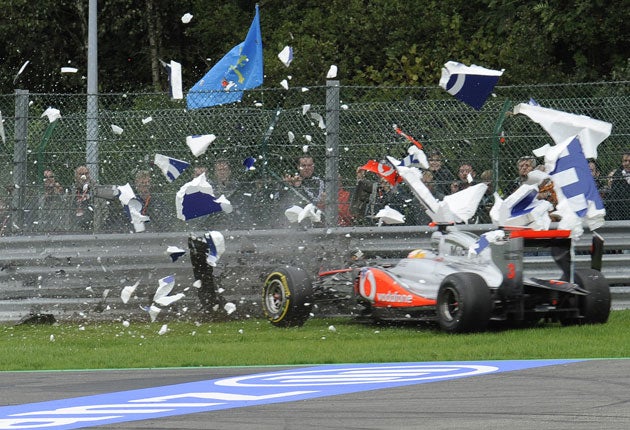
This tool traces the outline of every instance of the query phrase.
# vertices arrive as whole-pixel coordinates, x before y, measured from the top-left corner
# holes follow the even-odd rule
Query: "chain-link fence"
[[[629,195],[606,195],[612,184],[607,175],[620,167],[623,154],[630,151],[630,82],[498,87],[481,111],[475,111],[437,88],[415,87],[343,87],[330,82],[328,87],[252,90],[245,93],[240,103],[187,112],[185,100],[170,100],[166,94],[103,94],[98,97],[72,94],[32,94],[19,90],[10,95],[0,95],[0,110],[3,121],[0,160],[3,167],[0,174],[2,235],[88,231],[93,232],[128,232],[131,226],[120,202],[115,198],[90,198],[82,216],[77,216],[82,196],[75,186],[75,168],[85,165],[103,194],[110,186],[132,184],[139,172],[148,170],[151,176],[151,222],[148,228],[158,231],[221,228],[269,228],[286,226],[284,211],[290,204],[301,204],[282,177],[298,173],[298,158],[306,153],[315,160],[315,174],[324,179],[327,189],[344,200],[351,199],[357,180],[357,168],[371,159],[379,160],[388,155],[402,159],[411,143],[394,131],[393,124],[421,142],[427,154],[434,150],[441,152],[443,168],[452,172],[452,180],[434,176],[435,187],[448,193],[461,165],[469,163],[480,179],[483,172],[501,194],[518,175],[516,161],[551,140],[542,128],[523,115],[511,116],[513,106],[533,98],[542,106],[588,116],[613,123],[612,135],[598,148],[599,183],[607,206],[616,207],[616,219],[630,219]],[[231,214],[217,214],[185,223],[175,216],[175,193],[193,177],[194,167],[206,167],[209,181],[221,189],[212,167],[218,159],[230,163],[233,182],[223,189],[236,210]],[[169,183],[152,161],[156,153],[188,161],[193,165],[175,181]],[[210,134],[217,136],[205,153],[195,158],[186,144],[186,136]],[[414,214],[421,211],[404,197],[400,204],[406,208],[407,223],[427,222]],[[89,133],[88,100],[98,101],[97,127]],[[61,117],[51,123],[43,113],[49,106],[59,110]],[[255,157],[254,171],[246,169],[242,162],[249,157]],[[375,224],[372,218],[356,219],[350,222]],[[329,206],[337,198],[327,195]]]

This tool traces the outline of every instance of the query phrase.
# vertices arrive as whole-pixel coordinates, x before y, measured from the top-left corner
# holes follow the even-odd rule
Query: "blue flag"
[[[459,100],[469,105],[475,109],[480,110],[493,90],[503,72],[502,71],[488,69],[475,65],[468,66],[452,61],[445,63],[439,83],[442,88]]]
[[[195,109],[231,103],[242,100],[243,90],[259,87],[263,82],[263,54],[258,5],[256,5],[256,13],[245,40],[231,50],[218,62],[212,68],[209,72],[190,89],[187,95],[187,109]]]

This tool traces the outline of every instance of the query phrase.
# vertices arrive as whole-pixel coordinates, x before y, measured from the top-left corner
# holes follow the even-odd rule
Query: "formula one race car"
[[[392,265],[374,265],[358,260],[348,268],[322,272],[313,278],[301,268],[286,266],[277,269],[267,276],[262,293],[262,306],[266,318],[275,326],[300,326],[308,319],[315,304],[342,303],[349,314],[377,321],[436,321],[443,331],[457,333],[485,330],[491,321],[504,321],[526,326],[536,324],[542,319],[559,322],[564,325],[605,323],[609,317],[611,302],[609,284],[600,272],[604,239],[594,233],[590,269],[575,269],[572,259],[574,252],[569,230],[496,230],[491,241],[468,232],[447,229],[444,225],[432,235],[431,250],[413,250],[407,257]],[[558,279],[541,279],[523,276],[524,255],[553,258],[561,273]]]

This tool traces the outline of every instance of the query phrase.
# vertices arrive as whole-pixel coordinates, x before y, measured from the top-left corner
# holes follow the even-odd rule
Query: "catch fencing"
[[[194,284],[193,270],[187,254],[173,262],[166,253],[167,246],[177,246],[186,250],[187,233],[164,233],[81,235],[51,235],[2,237],[0,241],[0,321],[14,322],[34,314],[52,314],[57,320],[83,322],[128,320],[151,321],[147,311],[161,278],[172,275],[176,278],[172,294],[183,293],[186,297],[163,309],[157,316],[157,321],[204,319]],[[261,318],[261,288],[267,275],[282,264],[302,267],[314,276],[319,269],[345,268],[350,256],[360,249],[367,260],[393,263],[413,249],[430,249],[430,236],[435,229],[423,226],[360,227],[266,230],[236,230],[224,232],[226,249],[215,270],[218,288],[224,298],[237,307],[231,318]],[[612,285],[613,309],[628,308],[630,299],[630,228],[624,221],[613,221],[599,231],[606,243],[602,272]],[[555,279],[561,274],[551,257],[527,255],[525,259],[525,276]],[[576,268],[589,267],[590,234],[585,234],[576,244]],[[492,225],[469,225],[458,227],[478,234],[492,229]],[[138,284],[129,302],[123,303],[121,296],[122,288]],[[328,316],[331,311],[322,308],[313,310],[317,316]]]
[[[238,188],[237,204],[244,210],[231,221],[214,216],[200,223],[214,229],[223,227],[259,229],[286,227],[281,221],[287,202],[279,199],[285,186],[281,177],[297,172],[297,158],[306,152],[314,157],[316,173],[326,181],[328,226],[335,219],[338,185],[349,191],[355,190],[357,168],[370,159],[380,160],[388,155],[403,159],[410,143],[393,131],[394,124],[421,142],[427,150],[438,150],[443,154],[445,166],[455,173],[462,162],[472,163],[478,178],[484,170],[492,172],[493,186],[500,194],[517,175],[516,161],[551,140],[541,127],[522,115],[511,115],[512,106],[533,98],[542,106],[588,116],[613,123],[612,135],[598,148],[601,190],[607,189],[606,175],[620,166],[622,152],[630,150],[630,82],[609,82],[555,85],[499,86],[481,111],[476,111],[435,87],[347,87],[330,80],[325,87],[247,90],[241,103],[188,111],[184,100],[170,100],[166,94],[137,93],[88,95],[82,94],[37,94],[22,90],[0,97],[4,137],[0,142],[0,198],[1,234],[6,236],[57,233],[123,233],[131,230],[118,200],[96,199],[90,207],[95,219],[87,228],[76,220],[74,170],[85,163],[98,183],[107,186],[132,184],[137,171],[150,170],[152,177],[152,201],[163,203],[148,230],[179,232],[189,231],[192,224],[176,219],[174,197],[180,186],[193,177],[190,168],[177,180],[170,184],[152,163],[156,152],[190,162],[195,166],[208,168],[211,181],[214,162],[219,159],[229,160]],[[195,158],[185,143],[187,135],[214,134],[216,139],[205,153]],[[44,189],[44,172],[51,170],[60,190],[50,197]],[[42,114],[49,107],[60,110],[61,117],[52,123]],[[87,118],[87,103],[98,102],[98,118]],[[246,157],[255,157],[255,170],[246,170],[242,164]],[[623,218],[630,219],[630,206],[626,200]],[[86,131],[94,120],[98,128]]]

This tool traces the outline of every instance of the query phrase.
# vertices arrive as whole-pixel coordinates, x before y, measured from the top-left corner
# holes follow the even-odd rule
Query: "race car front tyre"
[[[437,299],[437,317],[439,325],[444,331],[452,333],[461,333],[481,331],[486,329],[490,319],[492,307],[490,291],[485,281],[480,275],[472,273],[454,273],[444,279],[439,289]]]
[[[311,300],[312,292],[312,286],[311,281],[304,270],[294,267],[286,266],[276,270],[269,275],[264,283],[262,297],[262,304],[264,315],[273,325],[281,327],[300,326],[308,319],[312,306]]]
[[[580,318],[566,318],[561,320],[562,325],[589,324],[602,324],[607,322],[610,313],[611,303],[611,298],[610,289],[607,281],[603,275],[599,271],[591,269],[581,269],[575,271],[574,281],[582,288],[588,291],[589,295],[577,296]]]

